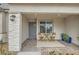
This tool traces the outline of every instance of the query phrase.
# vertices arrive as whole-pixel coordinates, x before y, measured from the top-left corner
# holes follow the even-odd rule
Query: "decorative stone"
[[[21,30],[20,32],[21,25],[20,27],[21,23],[21,15],[19,14],[9,14],[9,22],[8,27],[9,25],[9,30],[8,35],[9,33],[9,51],[20,51],[21,47],[21,41],[20,38],[21,40],[20,35]],[[17,16],[16,17],[14,21],[12,21],[10,20],[10,16],[12,16],[13,15]]]

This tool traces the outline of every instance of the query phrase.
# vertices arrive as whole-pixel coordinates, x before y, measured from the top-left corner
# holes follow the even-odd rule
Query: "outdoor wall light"
[[[10,10],[8,9],[4,9],[4,12],[8,12]]]
[[[11,21],[15,21],[16,16],[15,15],[11,15],[10,18]]]

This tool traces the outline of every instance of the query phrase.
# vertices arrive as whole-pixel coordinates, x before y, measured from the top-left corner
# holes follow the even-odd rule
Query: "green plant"
[[[64,41],[68,42],[67,41],[69,37],[66,33],[63,33],[63,34]]]
[[[79,36],[78,35],[77,40],[79,40]]]
[[[52,51],[48,53],[51,55],[54,55],[55,51]]]
[[[62,53],[59,53],[59,55],[62,55]]]

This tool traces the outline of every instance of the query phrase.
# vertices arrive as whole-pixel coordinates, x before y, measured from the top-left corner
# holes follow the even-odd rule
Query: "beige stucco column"
[[[37,18],[36,22],[37,28],[36,26],[37,32],[37,41],[39,38],[38,39],[39,30],[39,25],[38,27],[39,23],[38,22],[39,20]]]
[[[2,12],[0,12],[0,42],[2,39]]]
[[[20,13],[10,13],[9,16],[8,30],[8,34],[9,44],[9,51],[20,51],[21,49],[21,44],[22,34],[21,30],[22,32],[22,17]],[[12,21],[12,17],[14,17],[13,19]]]
[[[5,41],[7,40],[6,35],[7,35],[6,28],[6,13],[3,11],[1,11],[0,14],[0,41],[6,42]]]

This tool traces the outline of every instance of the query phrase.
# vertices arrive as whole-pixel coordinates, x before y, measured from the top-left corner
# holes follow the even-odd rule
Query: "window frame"
[[[46,26],[48,23],[52,24],[52,31],[51,32],[54,32],[54,26],[53,21],[48,21],[44,20],[46,21],[40,21],[40,33],[51,33],[49,32],[47,32],[47,30]],[[43,32],[41,32],[41,22],[44,22],[45,24],[45,29],[44,30],[46,31]]]

